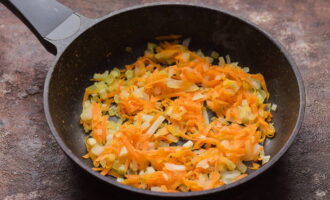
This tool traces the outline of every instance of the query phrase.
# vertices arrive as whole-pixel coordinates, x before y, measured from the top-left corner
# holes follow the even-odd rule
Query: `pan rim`
[[[44,86],[43,102],[46,119],[52,134],[61,148],[69,158],[90,174],[99,179],[107,183],[125,190],[151,196],[166,197],[193,197],[212,194],[230,189],[247,182],[252,179],[258,176],[268,169],[279,160],[292,144],[302,125],[305,111],[305,92],[303,80],[296,64],[291,56],[281,44],[268,33],[260,28],[255,24],[244,18],[233,14],[220,8],[215,8],[210,6],[190,3],[172,2],[159,2],[155,3],[149,3],[130,7],[115,11],[103,17],[96,19],[94,23],[93,23],[78,35],[74,37],[68,45],[60,52],[59,52],[47,74]],[[159,6],[182,6],[195,7],[218,12],[236,19],[250,26],[258,31],[271,41],[284,55],[288,61],[294,74],[298,84],[299,96],[299,109],[295,125],[291,135],[287,141],[277,154],[275,154],[269,162],[254,173],[240,180],[230,184],[208,190],[192,192],[185,192],[171,193],[157,192],[135,188],[127,185],[122,184],[108,177],[100,175],[85,164],[76,156],[72,152],[70,148],[66,145],[59,135],[53,123],[49,108],[49,100],[48,96],[49,92],[49,87],[53,72],[58,62],[67,48],[69,47],[72,42],[85,32],[101,22],[113,16],[130,11],[141,9],[148,7],[156,7]]]

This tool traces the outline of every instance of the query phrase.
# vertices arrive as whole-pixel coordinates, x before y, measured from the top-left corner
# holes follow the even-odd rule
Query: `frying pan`
[[[235,187],[259,175],[273,165],[284,153],[292,143],[302,123],[305,103],[305,94],[302,79],[296,65],[282,46],[269,35],[251,23],[241,18],[222,10],[199,5],[195,5],[183,3],[156,3],[137,6],[117,11],[98,19],[89,19],[82,16],[61,4],[51,0],[3,0],[4,4],[27,24],[49,52],[56,54],[56,58],[46,77],[44,89],[44,105],[45,115],[51,131],[60,146],[69,157],[82,168],[94,176],[110,184],[126,190],[155,196],[178,197],[184,197],[204,195],[222,191]],[[179,34],[191,39],[191,49],[199,48],[208,53],[215,49],[222,55],[229,54],[234,61],[238,61],[243,66],[249,66],[253,74],[259,72],[264,75],[271,95],[270,102],[278,104],[278,110],[274,113],[273,118],[277,134],[275,138],[266,140],[265,153],[271,155],[271,160],[259,170],[253,171],[247,177],[228,185],[205,191],[177,193],[165,193],[142,190],[118,183],[115,179],[109,176],[102,176],[98,173],[91,170],[91,162],[82,158],[86,151],[83,142],[85,135],[79,123],[79,118],[82,108],[82,100],[84,89],[91,84],[90,79],[94,73],[98,73],[131,63],[138,57],[142,55],[148,41],[152,41],[157,35]],[[124,50],[128,45],[134,49],[134,54],[129,54]]]

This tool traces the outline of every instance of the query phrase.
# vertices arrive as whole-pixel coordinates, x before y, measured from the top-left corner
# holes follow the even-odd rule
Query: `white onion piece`
[[[154,122],[151,126],[147,131],[146,134],[154,134],[159,127],[165,119],[165,117],[163,116],[159,116]]]
[[[193,142],[189,140],[190,141],[188,141],[182,145],[184,146],[182,147],[191,148],[193,147]]]
[[[147,167],[145,173],[146,174],[150,174],[155,172],[155,169],[154,168],[150,166],[151,167]]]
[[[203,115],[205,123],[208,125],[210,123],[209,120],[208,114],[206,108],[203,108],[202,112],[203,110]]]
[[[193,101],[201,99],[205,97],[206,96],[200,93],[196,93],[192,98]]]
[[[126,147],[125,146],[121,148],[119,155],[120,157],[123,156],[127,155],[128,153],[128,151]]]
[[[237,164],[237,168],[240,172],[245,173],[247,169],[247,166],[243,163],[241,161]]]
[[[165,168],[171,171],[182,171],[186,170],[186,167],[183,165],[178,165],[170,163],[165,163]]]
[[[87,140],[87,144],[91,145],[89,146],[93,146],[98,142],[93,138],[88,138]]]
[[[103,152],[104,148],[103,146],[98,145],[94,145],[92,149],[91,150],[91,151],[93,154],[98,156],[99,155]]]
[[[181,80],[177,80],[169,78],[168,77],[166,84],[167,82],[167,87],[176,89],[181,88],[183,81]]]
[[[234,179],[241,175],[240,171],[236,170],[232,170],[234,171],[226,171],[221,173],[221,179],[225,184],[229,184],[235,181],[234,180]]]
[[[266,155],[268,156],[263,156],[262,161],[262,165],[267,164],[265,163],[269,162],[270,158],[270,155]]]
[[[205,169],[209,168],[209,165],[207,160],[206,159],[201,161],[195,166],[197,167]]]
[[[154,187],[150,187],[150,190],[156,192],[161,192],[162,191],[160,187],[156,186],[152,186]]]

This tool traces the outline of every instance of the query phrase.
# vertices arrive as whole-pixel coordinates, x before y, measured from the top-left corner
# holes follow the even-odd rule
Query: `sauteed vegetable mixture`
[[[81,116],[81,123],[88,134],[85,142],[88,153],[82,157],[92,160],[94,166],[93,170],[98,171],[103,175],[110,175],[116,177],[118,182],[142,189],[164,192],[182,192],[206,190],[228,184],[247,176],[247,169],[255,170],[270,160],[270,155],[265,155],[263,144],[266,138],[274,137],[275,130],[271,122],[272,117],[271,110],[276,110],[276,105],[267,103],[269,96],[264,78],[261,74],[249,74],[249,68],[240,68],[237,63],[231,62],[228,55],[225,59],[216,52],[212,52],[210,56],[206,56],[199,50],[195,52],[189,50],[186,45],[190,43],[186,39],[182,44],[171,42],[161,41],[159,45],[149,42],[144,55],[122,70],[116,68],[110,71],[106,71],[102,74],[94,74],[93,80],[94,84],[87,88],[83,100],[83,110]]]

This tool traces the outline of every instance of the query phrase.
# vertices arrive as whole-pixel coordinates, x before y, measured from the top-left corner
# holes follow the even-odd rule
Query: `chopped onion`
[[[245,173],[247,169],[247,167],[244,163],[243,164],[240,160],[237,165],[237,168],[240,172]]]
[[[200,150],[194,150],[193,152],[198,155],[204,154],[203,153],[207,150],[203,149],[198,149]]]
[[[263,146],[259,144],[255,144],[254,147],[254,154],[256,154],[260,152],[261,150],[262,152]]]
[[[193,147],[193,142],[189,140],[190,141],[188,141],[182,145],[184,146],[182,147],[191,148]]]
[[[263,156],[262,161],[262,165],[266,164],[270,159],[270,155],[266,155],[268,156]]]
[[[236,66],[237,68],[239,63],[237,62],[236,62],[232,62],[229,64]]]
[[[113,116],[118,115],[118,111],[117,106],[111,105],[113,106],[109,106],[111,107],[108,109],[109,116]]]
[[[184,91],[189,92],[193,92],[199,90],[199,87],[195,84],[193,84]]]
[[[243,100],[242,101],[242,105],[244,106],[248,105],[248,101],[245,99]]]
[[[88,138],[87,143],[88,144],[91,146],[93,146],[98,142],[93,138]]]
[[[212,57],[205,57],[208,62],[208,63],[212,64],[214,60]]]
[[[220,158],[221,162],[223,162],[229,170],[234,170],[236,167],[235,163],[226,157],[222,157]]]
[[[91,151],[93,154],[98,156],[99,155],[103,152],[104,148],[103,146],[98,145],[94,145],[92,149],[91,150]]]
[[[203,107],[202,112],[203,110],[203,117],[206,125],[207,124],[208,126],[209,122],[210,124],[208,114],[206,108]]]
[[[120,174],[124,174],[126,172],[125,169],[125,165],[124,164],[120,164],[117,160],[113,163],[113,169],[114,169]]]
[[[265,154],[264,149],[260,151],[259,155],[261,159],[265,156]]]
[[[147,167],[145,173],[146,174],[150,174],[155,172],[155,169],[154,168],[150,166],[151,167]]]
[[[224,66],[226,63],[223,57],[220,57],[219,60],[219,66]]]
[[[116,157],[115,154],[108,154],[106,158],[106,160],[111,161],[109,162],[113,162],[114,161]]]
[[[192,98],[192,100],[195,100],[193,101],[201,99],[205,97],[204,95],[200,93],[196,93]]]
[[[141,92],[143,96],[142,100],[143,99],[148,101],[150,99],[149,95],[144,92],[144,88],[141,88]]]
[[[169,78],[167,80],[167,87],[176,89],[181,88],[183,81],[181,80],[177,80]]]
[[[238,107],[238,109],[239,119],[240,119],[242,123],[247,123],[245,122],[253,121],[256,117],[256,115],[252,113],[252,109],[251,108],[246,100],[243,100],[242,103],[242,105]]]
[[[81,120],[85,121],[93,119],[92,118],[92,106],[90,102],[91,101],[85,101],[83,104],[83,109],[82,113],[80,117],[81,117]]]
[[[205,56],[201,49],[199,49],[195,52],[198,56],[202,57],[206,57]]]
[[[221,75],[216,75],[214,80],[220,80],[226,76],[223,74],[219,74]]]
[[[258,99],[259,104],[262,104],[264,101],[267,95],[265,91],[261,89],[259,90],[258,90],[256,94]]]
[[[102,103],[101,106],[101,110],[106,110],[108,106],[107,104]]]
[[[113,136],[114,135],[116,131],[110,129],[110,131],[108,128],[107,132],[107,136],[105,138],[108,143],[110,140],[112,140]]]
[[[126,98],[130,95],[129,94],[127,91],[123,90],[122,92],[121,90],[120,96],[124,98]]]
[[[261,84],[260,81],[256,80],[257,79],[250,78],[251,84],[254,88],[259,90],[261,88]]]
[[[114,101],[115,103],[119,103],[120,102],[120,98],[119,95],[115,95],[114,97]]]
[[[151,126],[146,133],[147,134],[154,134],[159,127],[165,119],[165,117],[163,116],[159,116],[154,122]]]
[[[93,79],[99,81],[103,81],[108,77],[109,73],[109,71],[105,71],[103,74],[99,73],[94,74]]]
[[[215,59],[217,59],[219,57],[219,53],[215,51],[212,51],[211,53],[211,57]]]
[[[110,76],[114,78],[118,77],[120,74],[120,70],[118,68],[114,68],[110,73]]]
[[[154,43],[149,43],[151,42],[147,43],[147,51],[152,54],[153,54],[155,49],[157,45]]]
[[[127,148],[125,146],[121,148],[119,155],[120,157],[124,156],[128,154]]]
[[[149,188],[151,189],[149,190],[156,192],[161,192],[162,191],[161,188],[162,187],[154,186]]]
[[[233,182],[234,182],[234,181],[237,177],[241,175],[240,171],[236,170],[232,170],[234,171],[226,171],[221,173],[221,179],[225,184],[229,184]]]
[[[132,70],[127,70],[125,73],[126,78],[129,79],[133,78],[134,76],[134,71]]]
[[[225,56],[226,62],[228,64],[232,63],[231,62],[230,56],[228,55]]]
[[[134,89],[133,93],[135,97],[142,99],[144,96],[142,92],[141,93],[141,89],[135,86],[134,85]]]
[[[106,160],[101,160],[100,163],[103,168],[107,167],[106,166]]]
[[[107,143],[111,141],[115,132],[116,131],[110,130],[108,130],[107,133],[108,133],[106,137],[106,141]]]
[[[166,115],[168,116],[172,114],[173,108],[172,106],[169,106],[165,112],[165,116]]]
[[[134,161],[131,161],[129,166],[131,170],[136,171],[138,170],[138,166],[137,162],[133,160]]]
[[[170,145],[168,143],[161,141],[158,143],[160,147],[168,147]]]
[[[230,148],[229,141],[227,140],[223,140],[223,142],[222,140],[220,144],[224,147],[229,149]]]
[[[243,70],[244,72],[248,73],[250,71],[249,67],[244,67]]]
[[[277,105],[276,104],[272,104],[271,109],[272,111],[276,111],[277,109]]]
[[[165,163],[165,168],[171,171],[182,171],[186,170],[186,167],[183,165],[178,165],[170,163]]]
[[[153,118],[153,116],[152,115],[142,114],[142,120],[146,122],[150,122]]]
[[[123,183],[124,179],[119,177],[116,179],[116,181],[121,183],[122,181]]]
[[[141,124],[142,131],[143,130],[147,129],[150,125],[151,124],[147,121]]]
[[[223,81],[223,86],[231,91],[230,93],[231,93],[235,94],[240,88],[240,87],[237,83],[236,81],[230,80],[227,80]]]
[[[205,169],[209,168],[209,165],[207,159],[205,159],[201,161],[196,165],[197,169],[198,167],[201,168]]]

